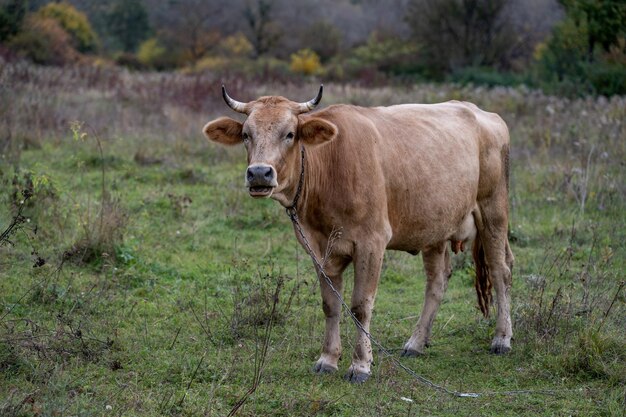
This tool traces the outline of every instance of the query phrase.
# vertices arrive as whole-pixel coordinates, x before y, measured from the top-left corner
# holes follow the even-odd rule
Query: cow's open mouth
[[[272,194],[274,187],[266,186],[252,186],[254,187],[249,187],[249,192],[250,196],[255,197],[268,197]]]

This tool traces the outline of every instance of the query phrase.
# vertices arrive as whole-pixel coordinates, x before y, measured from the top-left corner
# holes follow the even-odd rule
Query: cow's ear
[[[203,132],[208,139],[225,145],[235,145],[242,142],[242,131],[243,127],[242,123],[227,117],[222,117],[206,124],[203,129]]]
[[[319,145],[333,140],[338,135],[338,128],[332,123],[317,117],[302,119],[298,129],[298,136],[300,140],[302,140],[305,145]]]

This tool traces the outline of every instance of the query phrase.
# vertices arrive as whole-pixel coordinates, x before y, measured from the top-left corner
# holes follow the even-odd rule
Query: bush
[[[410,72],[415,72],[417,66],[415,60],[415,55],[418,51],[417,45],[402,40],[394,36],[388,36],[379,32],[374,32],[370,36],[366,44],[356,48],[351,55],[363,66],[376,68],[376,70],[391,74],[398,74]]]
[[[619,53],[614,50],[610,53],[606,54],[601,53],[597,48],[590,59],[588,54],[586,41],[587,33],[586,25],[582,24],[577,26],[570,19],[560,24],[550,40],[537,52],[537,77],[539,81],[548,92],[572,96],[579,96],[590,93],[604,95],[626,94],[626,64],[619,59]]]
[[[114,61],[117,65],[125,67],[134,70],[144,70],[145,68],[144,64],[140,61],[136,55],[131,53],[123,52],[116,56]]]
[[[49,3],[38,10],[37,15],[43,18],[55,19],[58,23],[71,37],[77,50],[81,52],[92,52],[96,50],[99,42],[96,34],[93,30],[85,14],[81,13],[70,4],[65,2],[59,3]]]
[[[509,72],[500,72],[488,67],[467,67],[454,72],[450,75],[449,79],[450,81],[464,85],[471,84],[475,85],[498,86],[516,86],[522,84],[531,84],[531,80],[526,76]]]
[[[607,96],[614,95],[622,95],[626,94],[626,66],[617,64],[612,64],[604,62],[599,63],[587,64],[584,68],[586,76],[593,88],[594,93]]]
[[[20,55],[29,59],[39,64],[62,65],[77,61],[80,56],[77,51],[73,48],[70,35],[62,28],[56,20],[35,15],[31,15],[26,18],[23,30],[11,39],[9,46]]]
[[[320,73],[322,70],[322,68],[319,56],[312,50],[307,48],[308,49],[303,49],[291,55],[290,70],[295,73],[306,75],[312,75]]]
[[[137,58],[139,62],[143,64],[144,66],[159,69],[164,69],[164,59],[166,52],[166,48],[159,44],[157,38],[150,38],[142,43],[139,47],[137,54]]]
[[[226,56],[233,57],[242,57],[249,56],[253,50],[253,46],[243,33],[238,32],[234,35],[227,37],[220,42],[220,48]]]

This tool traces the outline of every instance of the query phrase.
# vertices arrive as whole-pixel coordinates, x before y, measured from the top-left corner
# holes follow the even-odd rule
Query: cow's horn
[[[316,97],[313,99],[309,101],[303,103],[299,103],[299,112],[302,113],[307,112],[312,110],[318,105],[322,98],[323,92],[323,84],[321,84],[320,87],[319,91]]]
[[[237,112],[247,114],[246,108],[247,104],[247,103],[240,102],[233,99],[227,94],[226,90],[224,85],[222,85],[222,93],[224,100],[229,107],[233,110]]]

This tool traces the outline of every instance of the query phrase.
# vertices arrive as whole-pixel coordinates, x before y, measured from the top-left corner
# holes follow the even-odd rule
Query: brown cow
[[[507,126],[498,115],[483,111],[471,103],[453,101],[434,105],[410,104],[370,108],[347,105],[336,105],[308,114],[321,101],[322,87],[314,100],[299,104],[279,96],[267,96],[248,103],[232,100],[223,88],[224,99],[232,109],[248,116],[244,124],[224,116],[204,126],[204,134],[211,140],[228,145],[244,144],[248,154],[246,185],[252,197],[271,197],[287,208],[294,203],[303,229],[318,259],[326,252],[332,230],[341,229],[341,237],[333,241],[331,253],[324,268],[338,291],[342,289],[342,273],[350,263],[354,264],[354,285],[351,301],[352,311],[368,332],[385,250],[390,249],[422,254],[427,280],[423,310],[414,332],[404,347],[403,356],[421,355],[429,340],[432,324],[446,288],[451,271],[447,241],[464,241],[476,234],[473,252],[477,271],[476,288],[482,312],[488,315],[492,282],[497,292],[497,324],[490,352],[501,353],[509,352],[512,333],[510,314],[511,270],[514,259],[507,238],[508,216],[508,168],[509,137]],[[341,305],[324,280],[320,279],[326,328],[321,355],[313,370],[319,373],[336,371],[341,353],[340,326]],[[353,382],[364,382],[369,376],[373,358],[370,342],[362,331],[358,330],[351,364],[345,378]]]

